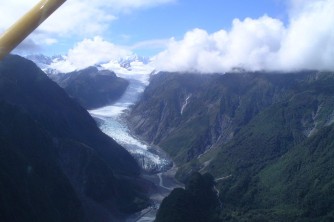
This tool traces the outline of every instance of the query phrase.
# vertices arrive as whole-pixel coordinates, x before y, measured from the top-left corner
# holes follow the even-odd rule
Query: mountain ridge
[[[21,57],[9,55],[0,62],[0,101],[18,110],[38,125],[47,139],[45,144],[40,144],[38,140],[34,141],[27,139],[22,141],[29,141],[33,155],[41,155],[42,159],[46,154],[40,151],[45,146],[54,153],[49,164],[62,174],[64,179],[74,192],[65,194],[64,199],[74,196],[71,200],[78,200],[83,213],[72,220],[70,213],[63,219],[53,219],[56,221],[83,221],[106,220],[123,220],[126,215],[144,208],[148,205],[147,187],[142,186],[148,182],[140,178],[140,168],[132,156],[112,139],[100,131],[95,122],[86,110],[68,96],[56,83],[52,81],[32,62]],[[16,137],[28,138],[35,133],[39,135],[39,130],[35,130],[34,124],[25,125],[17,121],[12,123],[16,131],[21,127],[26,130],[21,135],[12,133],[6,134],[7,130],[3,130],[0,136],[5,145],[1,149],[7,149],[7,145],[18,152],[18,158],[21,154],[19,140],[15,141]],[[33,211],[38,211],[40,205],[33,201],[31,205]],[[40,186],[45,186],[46,181],[38,179]],[[4,221],[15,221],[12,214]],[[48,208],[45,212],[51,212],[58,209]],[[42,164],[41,169],[48,169],[47,164]],[[54,221],[47,217],[42,221]],[[24,196],[17,196],[18,200],[24,199]],[[55,177],[51,181],[58,182]],[[18,184],[25,182],[17,180]],[[9,124],[4,124],[3,129]],[[47,204],[46,208],[53,205]],[[80,206],[75,210],[80,211]],[[45,216],[51,217],[51,213]],[[11,113],[7,113],[3,118]],[[12,170],[16,170],[14,165]],[[45,195],[49,195],[46,190]],[[58,200],[62,199],[61,195]],[[29,152],[28,148],[25,152]]]
[[[276,73],[237,73],[212,76],[168,73],[162,73],[152,78],[140,101],[135,105],[129,114],[128,121],[134,128],[136,133],[150,143],[157,144],[172,156],[179,167],[176,177],[184,182],[193,172],[210,173],[216,177],[216,183],[223,206],[220,216],[221,221],[311,221],[329,221],[333,219],[332,202],[334,195],[332,177],[328,170],[333,166],[332,157],[333,145],[330,141],[333,126],[334,76],[332,72],[302,71],[301,72],[280,74]],[[312,151],[320,154],[312,156]]]
[[[257,114],[259,110],[270,105],[286,95],[279,91],[288,91],[284,88],[291,88],[300,79],[307,78],[297,75],[288,76],[286,80],[282,79],[276,78],[276,74],[264,75],[260,73],[213,75],[199,75],[168,73],[163,73],[152,77],[151,83],[145,91],[140,102],[132,108],[129,118],[130,125],[134,127],[134,132],[141,136],[148,142],[166,147],[178,146],[178,144],[173,144],[173,141],[181,137],[180,141],[185,141],[193,154],[183,154],[175,159],[184,158],[190,160],[194,157],[205,152],[208,148],[221,140],[224,143],[228,142],[238,130],[241,127],[247,124],[253,116]],[[194,131],[195,138],[182,138],[183,131]],[[202,150],[191,150],[192,142],[196,147],[196,144],[201,143]],[[155,107],[152,109],[145,109],[145,107]],[[171,153],[172,157],[179,154]],[[199,136],[203,138],[196,142]],[[280,82],[275,86],[274,81]],[[183,106],[186,100],[188,105]],[[163,107],[168,107],[165,111]],[[184,136],[188,137],[189,133]],[[196,133],[194,127],[196,125]]]
[[[83,68],[81,64],[80,67],[76,67],[68,60],[67,56],[61,55],[48,56],[41,54],[33,54],[25,56],[25,58],[32,61],[39,67],[48,75],[53,75],[57,74],[73,72],[88,68],[88,67],[93,66],[100,69],[100,68],[105,69],[109,69],[115,72],[127,72],[133,70],[133,65],[138,65],[139,62],[144,66],[149,64],[150,59],[146,57],[137,55],[136,54],[120,58],[116,58],[106,62],[94,64],[87,64]]]
[[[70,96],[78,101],[84,108],[88,109],[92,109],[97,108],[108,105],[118,100],[123,94],[129,85],[129,81],[123,78],[117,77],[115,73],[107,70],[100,70],[93,66],[85,69],[64,74],[60,73],[56,74],[49,74],[49,77],[62,87]]]

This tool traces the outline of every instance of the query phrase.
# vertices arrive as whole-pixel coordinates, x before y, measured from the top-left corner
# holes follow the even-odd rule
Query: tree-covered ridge
[[[189,162],[216,144],[226,143],[231,140],[238,131],[263,109],[281,100],[287,96],[299,82],[306,78],[309,73],[294,73],[290,75],[281,75],[266,73],[239,73],[220,75],[203,75],[166,73],[162,73],[155,76],[153,76],[150,84],[146,89],[139,103],[135,105],[130,115],[129,122],[134,128],[136,133],[143,137],[147,141],[160,145],[179,163]]]
[[[219,215],[221,204],[218,199],[218,194],[215,188],[215,183],[214,179],[211,174],[206,174],[202,175],[199,173],[193,173],[187,181],[185,189],[181,188],[177,188],[172,191],[170,195],[163,200],[160,207],[155,222],[189,222],[219,222]]]
[[[332,140],[331,133],[334,121],[334,74],[329,72],[308,71],[296,73],[238,73],[221,75],[161,74],[151,80],[152,86],[148,86],[141,101],[134,108],[129,119],[140,135],[157,143],[174,157],[180,167],[176,177],[184,181],[193,171],[208,172],[215,176],[223,206],[220,218],[225,221],[331,221],[333,217],[333,207],[334,192],[332,183],[333,175],[329,170],[334,168]],[[182,114],[180,110],[184,103],[175,101],[183,101],[190,95]],[[152,109],[143,109],[144,106],[155,107]]]

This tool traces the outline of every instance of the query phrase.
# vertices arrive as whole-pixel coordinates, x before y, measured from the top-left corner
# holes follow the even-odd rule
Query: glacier
[[[153,174],[165,171],[173,166],[172,162],[164,152],[158,147],[146,144],[132,134],[124,119],[124,115],[131,105],[134,105],[145,88],[148,83],[149,74],[137,74],[129,75],[128,73],[124,74],[117,73],[123,78],[127,78],[130,83],[125,93],[117,102],[111,105],[89,111],[89,112],[97,122],[102,131],[124,147],[136,159],[138,163],[145,172]]]

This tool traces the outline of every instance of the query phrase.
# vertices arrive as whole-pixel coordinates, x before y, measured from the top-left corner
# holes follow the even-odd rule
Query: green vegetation
[[[166,133],[157,140],[151,140],[163,148],[175,158],[179,166],[177,178],[183,182],[193,171],[208,172],[215,176],[223,208],[219,217],[224,221],[333,221],[334,191],[333,131],[334,115],[334,73],[308,72],[277,74],[267,73],[241,73],[205,76],[170,74],[161,74],[153,79],[146,91],[158,95],[153,98],[146,94],[144,99],[134,107],[132,114],[141,119],[140,124],[136,124],[136,119],[130,118],[139,133],[147,129],[151,134],[147,138],[156,138],[162,132]],[[183,114],[180,114],[180,104],[171,109],[166,105],[163,110],[168,118],[156,119],[148,115],[143,115],[142,104],[152,104],[158,100],[165,100],[167,105],[176,100],[181,104],[185,96],[192,95]],[[149,124],[158,126],[159,131],[150,131]],[[164,97],[165,93],[172,94],[169,90],[173,91],[174,98]],[[168,84],[176,86],[179,81],[178,87],[167,89]],[[173,122],[172,116],[177,116],[177,121]],[[182,193],[178,191],[181,199],[185,198]],[[170,117],[171,122],[166,124]]]
[[[334,165],[333,161],[334,157],[334,144],[333,140],[334,132],[334,126],[322,128],[316,135],[309,138],[303,143],[297,146],[289,152],[280,160],[262,170],[259,176],[260,179],[259,184],[263,189],[262,196],[266,197],[269,193],[275,197],[276,208],[279,209],[288,205],[290,210],[282,213],[291,211],[295,211],[299,212],[299,218],[304,218],[304,221],[317,221],[334,219],[333,215],[334,211],[333,207],[334,205],[334,173],[333,169]],[[272,204],[270,202],[266,204]],[[268,201],[273,201],[269,199]]]
[[[308,76],[305,74],[296,74],[286,75],[283,79],[274,74],[253,73],[237,74],[213,75],[201,75],[166,73],[162,73],[152,77],[150,85],[146,89],[139,103],[134,106],[129,117],[129,121],[136,133],[149,142],[159,145],[171,155],[177,163],[181,164],[191,161],[211,147],[216,144],[226,143],[232,139],[235,133],[245,126],[261,111],[265,108],[279,101],[292,91],[292,88],[299,82]]]
[[[327,169],[333,169],[334,165],[333,158],[333,147],[331,131],[333,126],[326,126],[330,124],[333,111],[332,99],[334,95],[332,88],[326,87],[330,81],[334,87],[334,78],[328,78],[331,74],[326,74],[326,81],[323,82],[321,76],[315,81],[302,82],[292,95],[286,99],[263,110],[238,133],[231,142],[223,146],[218,154],[204,171],[208,171],[219,177],[223,175],[233,175],[230,179],[220,184],[221,192],[221,199],[225,207],[222,214],[225,220],[245,221],[249,220],[280,221],[329,221],[333,214],[332,208],[334,195],[333,182],[333,174]],[[323,88],[318,85],[326,82]]]
[[[198,173],[193,173],[187,181],[185,189],[179,188],[174,189],[169,196],[164,199],[160,207],[155,221],[158,222],[215,222],[221,221],[219,220],[220,204],[216,191],[214,189],[215,184],[214,179],[211,174],[206,174],[202,175]]]

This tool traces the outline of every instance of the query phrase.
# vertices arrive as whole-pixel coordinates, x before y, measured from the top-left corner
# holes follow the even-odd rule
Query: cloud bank
[[[166,47],[163,51],[154,56],[149,66],[161,71],[174,71],[183,72],[192,71],[205,73],[224,72],[237,68],[241,68],[254,71],[258,70],[279,71],[290,71],[303,69],[334,70],[334,15],[333,11],[334,5],[334,0],[287,0],[289,16],[288,23],[267,15],[257,18],[233,19],[230,31],[223,29],[213,33],[209,33],[202,29],[194,29],[186,33],[181,41],[174,38],[167,40],[150,40],[126,47],[117,45],[106,41],[101,37],[93,37],[103,35],[110,25],[120,14],[168,3],[176,2],[176,0],[126,0],[122,1],[110,0],[70,0],[43,25],[21,47],[25,49],[38,49],[43,45],[59,44],[58,39],[75,36],[86,38],[69,50],[66,60],[53,63],[52,67],[62,71],[79,69],[96,64],[105,64],[123,57],[133,56],[132,50],[153,47]],[[23,13],[39,0],[27,0],[23,2],[19,0],[3,1],[0,10],[0,30],[9,26],[11,20],[15,21],[18,15]]]
[[[81,69],[98,64],[107,63],[113,61],[118,60],[122,58],[133,56],[132,52],[120,46],[114,45],[113,43],[103,40],[103,37],[97,36],[92,39],[86,39],[76,44],[73,48],[69,50],[65,60],[56,61],[49,67],[57,70],[61,72],[68,72]]]
[[[236,19],[233,21],[231,31],[221,30],[214,33],[207,33],[205,30],[197,29],[187,32],[182,40],[170,39],[167,49],[160,53],[154,57],[154,65],[158,70],[165,71],[177,71],[181,72],[192,71],[207,73],[222,72],[229,71],[235,68],[243,68],[249,70],[291,71],[303,69],[334,70],[334,15],[333,11],[334,7],[334,0],[291,0],[289,11],[290,15],[288,24],[286,25],[280,20],[265,15],[257,19],[247,18],[243,20]]]
[[[74,46],[63,59],[54,59],[52,63],[47,67],[62,73],[68,73],[76,70],[80,70],[90,66],[98,65],[104,69],[114,71],[118,75],[124,77],[130,77],[139,80],[145,84],[148,84],[148,75],[154,71],[155,68],[129,50],[106,41],[101,36],[97,36],[92,39],[85,39]],[[123,66],[121,62],[125,62],[127,66],[129,65],[130,67]]]

